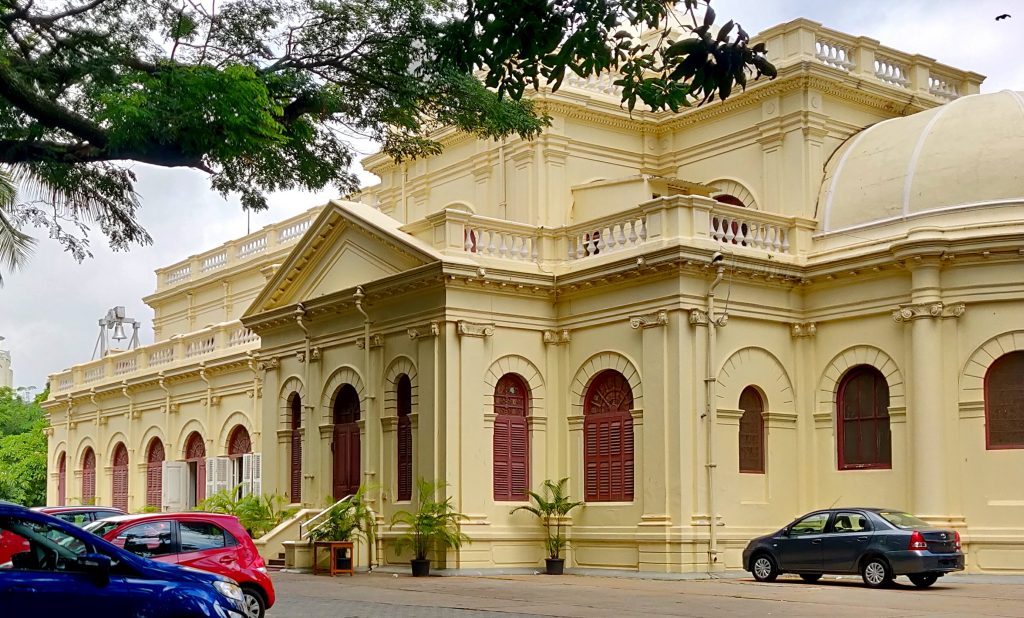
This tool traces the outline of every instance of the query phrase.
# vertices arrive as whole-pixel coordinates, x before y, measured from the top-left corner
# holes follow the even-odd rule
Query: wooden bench
[[[355,559],[353,546],[353,542],[349,541],[317,541],[313,543],[313,574],[317,575],[319,572],[318,560],[319,550],[323,548],[328,549],[329,561],[329,572],[332,577],[339,573],[348,573],[351,577],[354,573]],[[337,561],[339,552],[343,552],[340,557],[348,556],[349,560],[349,569],[341,569],[337,568]]]

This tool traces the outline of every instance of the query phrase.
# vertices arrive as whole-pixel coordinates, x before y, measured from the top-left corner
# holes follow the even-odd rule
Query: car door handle
[[[857,540],[860,541],[865,541],[869,540],[869,537],[865,536],[864,536],[857,537]]]
[[[36,589],[30,585],[24,584],[15,584],[6,588],[4,592],[32,593],[36,593]]]
[[[822,540],[820,539],[813,539],[811,542],[816,545],[822,543]]]
[[[230,556],[224,556],[219,559],[220,564],[230,564],[235,562],[235,558]]]

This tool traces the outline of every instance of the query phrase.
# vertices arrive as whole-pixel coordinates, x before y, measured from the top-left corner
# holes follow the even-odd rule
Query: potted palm
[[[470,539],[461,531],[460,523],[466,516],[456,511],[450,497],[443,501],[436,499],[437,491],[447,485],[445,483],[427,481],[421,478],[417,482],[418,497],[417,509],[413,512],[403,510],[396,512],[392,518],[391,527],[401,524],[406,526],[396,540],[396,545],[400,550],[410,546],[415,557],[410,561],[413,576],[417,577],[429,575],[430,561],[428,556],[432,549],[459,549],[463,543]]]
[[[361,485],[359,490],[353,495],[339,502],[332,507],[323,522],[319,523],[308,532],[308,538],[313,541],[351,541],[357,539],[364,540],[371,549],[374,545],[376,540],[376,521],[374,513],[365,498],[365,488]],[[351,566],[352,555],[343,556],[339,555],[335,568],[342,569],[347,569]]]
[[[566,477],[557,482],[548,479],[543,482],[543,495],[532,491],[528,492],[532,500],[536,504],[519,506],[510,512],[514,513],[521,510],[527,511],[538,517],[546,532],[546,549],[548,556],[546,560],[546,574],[559,575],[563,573],[564,567],[564,560],[561,556],[561,552],[568,544],[563,532],[564,519],[574,508],[584,505],[582,501],[571,501],[565,490],[568,478]]]

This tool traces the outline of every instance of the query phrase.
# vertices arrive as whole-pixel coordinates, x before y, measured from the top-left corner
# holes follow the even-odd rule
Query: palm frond
[[[33,252],[35,240],[20,230],[14,212],[18,193],[16,182],[8,172],[0,169],[0,285],[3,284],[2,270],[13,271],[24,265]]]

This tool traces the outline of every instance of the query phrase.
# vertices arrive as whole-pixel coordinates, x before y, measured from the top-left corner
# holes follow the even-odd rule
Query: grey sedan
[[[824,574],[860,574],[868,587],[886,587],[897,575],[905,575],[918,587],[929,587],[944,574],[965,569],[959,532],[934,527],[921,519],[897,510],[874,508],[834,508],[811,512],[778,531],[752,540],[743,553],[744,568],[752,573],[757,581],[770,582],[783,573],[799,574],[804,581],[815,582]]]

